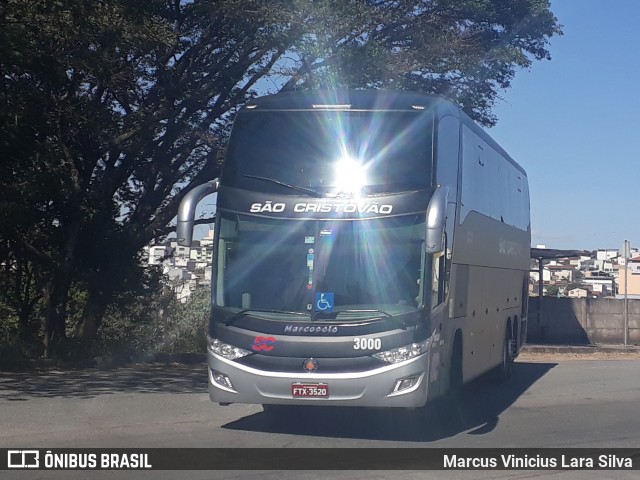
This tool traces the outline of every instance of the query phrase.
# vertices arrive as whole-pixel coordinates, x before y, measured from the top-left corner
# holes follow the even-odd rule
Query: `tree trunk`
[[[19,322],[19,336],[22,341],[26,343],[30,343],[33,338],[33,333],[31,329],[30,321],[33,308],[21,308],[17,311]]]
[[[84,307],[82,315],[82,322],[80,327],[79,334],[85,344],[89,347],[95,341],[99,327],[101,326],[104,315],[111,300],[112,296],[110,291],[106,291],[99,285],[100,281],[90,282],[88,292],[87,301]]]
[[[71,280],[66,268],[63,268],[61,272],[56,272],[49,281],[46,288],[44,297],[45,303],[45,320],[44,354],[45,358],[49,358],[59,350],[59,346],[66,338],[66,316],[69,286]]]
[[[116,293],[122,289],[123,277],[131,264],[137,262],[137,252],[142,249],[145,244],[135,238],[128,236],[112,241],[120,247],[100,258],[101,262],[98,269],[89,279],[87,287],[87,301],[83,310],[79,333],[83,343],[89,346],[95,341],[107,309],[113,300]]]
[[[57,261],[53,269],[53,273],[47,284],[44,297],[45,303],[45,316],[44,321],[45,325],[44,354],[45,358],[50,358],[52,354],[59,353],[60,345],[66,340],[66,324],[68,297],[73,275],[76,265],[76,251],[80,227],[79,223],[71,220],[65,230],[66,240],[64,247],[64,256]]]
[[[30,343],[38,336],[39,327],[35,329],[31,322],[35,308],[42,295],[37,289],[36,270],[28,261],[21,265],[20,272],[23,278],[15,292],[16,312],[19,319],[20,333],[20,338],[26,343]]]

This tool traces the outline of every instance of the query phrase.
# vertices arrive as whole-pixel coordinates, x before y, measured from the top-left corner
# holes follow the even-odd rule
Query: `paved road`
[[[0,447],[218,447],[636,447],[640,447],[640,360],[600,361],[518,361],[513,380],[504,385],[476,384],[465,390],[462,408],[450,417],[442,418],[432,415],[420,421],[403,411],[356,409],[314,409],[297,412],[287,421],[280,421],[263,413],[261,407],[237,405],[222,407],[210,403],[206,390],[205,366],[147,365],[103,371],[93,370],[31,374],[0,373]],[[314,472],[190,472],[189,478],[314,478]],[[637,478],[637,472],[538,472],[537,476],[565,479],[592,478]],[[446,472],[446,478],[529,478],[529,472]],[[28,472],[13,472],[8,478],[88,478],[87,472]],[[332,472],[331,478],[388,478],[391,472]],[[177,472],[133,472],[117,478],[178,478]],[[443,472],[408,472],[403,478],[444,478]],[[91,472],[91,478],[115,478],[112,472]]]

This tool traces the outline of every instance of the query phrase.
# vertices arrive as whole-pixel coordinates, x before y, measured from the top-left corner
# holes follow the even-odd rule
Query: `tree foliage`
[[[4,157],[0,163],[0,235],[2,262],[19,258],[43,279],[42,289],[46,354],[66,336],[70,285],[85,284],[87,295],[77,334],[88,339],[94,338],[107,308],[119,294],[134,289],[144,276],[138,257],[141,247],[168,233],[184,191],[219,174],[223,149],[235,111],[251,96],[280,90],[331,87],[407,89],[446,95],[458,101],[474,119],[488,126],[497,121],[490,111],[501,90],[508,88],[516,71],[548,57],[549,38],[562,32],[546,0],[316,0],[149,0],[142,2],[131,0],[8,0],[0,4],[0,144]]]
[[[560,291],[560,287],[557,285],[551,285],[547,287],[546,291],[546,295],[549,296],[556,296],[558,295]]]
[[[490,111],[500,91],[509,87],[517,69],[530,67],[534,60],[551,59],[546,47],[551,36],[561,34],[561,30],[546,0],[423,0],[418,1],[320,2],[299,2],[300,6],[313,3],[313,7],[305,11],[305,25],[311,26],[292,49],[296,60],[291,68],[283,73],[289,77],[286,87],[342,86],[376,88],[405,89],[443,95],[455,99],[478,123],[492,126],[496,120]]]

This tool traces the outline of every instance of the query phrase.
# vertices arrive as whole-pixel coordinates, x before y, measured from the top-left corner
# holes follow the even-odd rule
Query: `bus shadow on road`
[[[226,429],[258,432],[341,438],[419,442],[428,442],[454,436],[464,432],[473,435],[481,435],[491,432],[499,423],[501,414],[542,377],[557,364],[553,363],[533,363],[517,362],[514,366],[514,375],[508,382],[497,384],[481,379],[471,383],[463,389],[460,400],[454,404],[439,404],[423,409],[382,409],[347,407],[288,407],[276,412],[260,412],[223,425]]]
[[[109,370],[85,369],[58,371],[8,373],[3,372],[0,378],[0,400],[11,401],[24,401],[34,398],[64,397],[91,398],[101,395],[120,393],[207,393],[206,365],[160,364],[143,364]]]

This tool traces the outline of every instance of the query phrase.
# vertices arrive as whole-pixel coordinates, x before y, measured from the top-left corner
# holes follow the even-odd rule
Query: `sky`
[[[551,61],[535,61],[529,71],[523,70],[517,73],[511,88],[501,93],[502,99],[496,103],[497,125],[487,131],[528,172],[531,201],[532,245],[543,244],[550,248],[574,249],[620,248],[626,238],[634,248],[640,246],[640,101],[640,0],[553,0],[550,8],[563,26],[564,35],[551,38],[549,49],[552,57]]]

